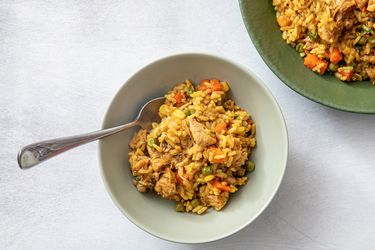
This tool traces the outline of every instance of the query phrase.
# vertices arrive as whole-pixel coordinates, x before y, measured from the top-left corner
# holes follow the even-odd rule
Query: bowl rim
[[[364,114],[375,114],[375,109],[363,108],[357,107],[357,108],[341,106],[336,104],[333,102],[326,101],[316,97],[314,97],[304,90],[297,87],[279,70],[263,52],[261,48],[261,43],[257,40],[256,36],[253,31],[250,23],[246,17],[244,6],[246,4],[246,0],[239,0],[239,5],[242,19],[248,34],[256,49],[258,53],[262,59],[268,67],[284,84],[297,93],[306,98],[316,103],[318,103],[330,108],[337,110],[353,113]]]
[[[176,53],[157,59],[138,69],[121,85],[107,107],[101,126],[102,129],[105,129],[106,120],[109,114],[109,108],[113,105],[114,100],[118,98],[123,90],[131,79],[149,67],[160,62],[174,58],[194,56],[197,57],[205,57],[226,62],[238,68],[243,71],[255,80],[259,86],[263,89],[278,112],[277,112],[281,125],[282,136],[284,139],[284,143],[285,153],[281,164],[282,172],[278,179],[275,187],[271,194],[259,211],[249,219],[245,221],[241,226],[222,235],[209,238],[205,240],[188,240],[174,239],[165,235],[160,234],[157,232],[148,228],[142,224],[138,223],[136,219],[129,215],[127,211],[120,205],[110,187],[110,185],[106,178],[102,156],[103,146],[101,141],[98,142],[98,155],[101,178],[103,182],[107,192],[117,207],[127,219],[133,223],[136,226],[145,232],[160,239],[175,243],[192,244],[196,244],[207,243],[226,238],[240,231],[253,222],[268,206],[275,196],[280,187],[286,171],[289,148],[289,142],[287,126],[281,108],[273,94],[263,82],[263,81],[248,69],[239,64],[232,61],[232,60],[208,53],[200,53],[192,52],[190,53]]]

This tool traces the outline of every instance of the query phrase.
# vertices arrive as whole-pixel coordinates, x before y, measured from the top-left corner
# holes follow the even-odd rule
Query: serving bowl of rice
[[[240,4],[243,20],[254,45],[265,62],[274,73],[288,86],[300,94],[314,101],[330,107],[345,111],[361,113],[375,113],[375,1],[371,0],[298,0],[294,1],[288,0],[282,1],[278,0],[254,1],[240,0]]]
[[[144,67],[127,80],[112,101],[104,118],[103,129],[132,121],[144,103],[151,99],[161,96],[166,96],[166,103],[158,110],[162,119],[160,124],[153,124],[153,131],[145,131],[135,128],[101,140],[99,144],[99,155],[103,179],[111,198],[124,215],[138,227],[155,236],[170,241],[184,243],[201,243],[217,240],[228,236],[240,230],[252,222],[267,206],[275,195],[282,180],[287,162],[288,146],[287,131],[281,111],[274,98],[261,81],[249,71],[231,61],[211,55],[199,54],[182,54],[163,58]],[[165,150],[174,161],[165,162],[162,171],[159,156]],[[209,197],[220,197],[226,199],[212,201]],[[212,105],[216,107],[217,114],[210,111]],[[174,184],[165,187],[166,181],[170,181]],[[174,133],[183,137],[173,137]],[[178,149],[185,153],[179,154]],[[200,135],[208,137],[202,139]]]

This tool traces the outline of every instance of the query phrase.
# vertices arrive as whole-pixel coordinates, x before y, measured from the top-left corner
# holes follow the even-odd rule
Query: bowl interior
[[[198,54],[187,54],[169,57],[150,64],[131,77],[120,90],[112,102],[104,119],[103,128],[114,126],[132,121],[143,104],[150,99],[161,96],[171,89],[174,84],[189,79],[196,82],[202,79],[215,77],[229,82],[232,96],[236,102],[250,113],[258,126],[257,131],[258,145],[252,156],[257,166],[256,170],[250,177],[249,183],[240,189],[230,200],[226,207],[221,212],[211,211],[201,216],[188,213],[178,213],[174,211],[174,202],[161,199],[154,194],[150,193],[145,194],[139,193],[131,183],[131,174],[128,161],[128,142],[137,129],[129,130],[102,140],[99,142],[101,164],[104,181],[111,196],[122,212],[135,224],[146,231],[161,238],[177,242],[190,243],[207,242],[227,236],[239,230],[255,219],[268,204],[277,190],[282,179],[286,164],[288,146],[286,129],[283,118],[278,106],[269,92],[257,79],[245,70],[223,59],[211,56]]]
[[[303,60],[296,51],[283,40],[280,31],[276,22],[276,15],[271,1],[252,1],[240,0],[240,6],[245,25],[252,40],[259,53],[270,68],[279,78],[291,88],[302,95],[314,101],[340,110],[363,113],[375,113],[375,87],[368,81],[359,82],[351,84],[347,84],[340,81],[333,76],[320,76],[303,66]]]

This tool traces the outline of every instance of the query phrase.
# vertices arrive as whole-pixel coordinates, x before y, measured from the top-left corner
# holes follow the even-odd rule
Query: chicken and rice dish
[[[229,83],[215,79],[204,80],[196,87],[189,81],[177,85],[165,95],[166,100],[159,108],[160,123],[154,123],[150,132],[142,129],[137,132],[129,143],[130,149],[129,158],[131,171],[134,177],[133,183],[140,192],[153,191],[164,199],[176,201],[176,211],[201,214],[211,207],[218,211],[227,204],[230,194],[236,192],[240,186],[245,185],[249,178],[246,174],[255,170],[255,164],[248,158],[256,144],[255,136],[256,126],[248,113],[235,104],[227,95],[229,88]]]
[[[304,58],[304,65],[319,74],[331,73],[343,82],[369,80],[375,85],[375,53],[374,49],[375,43],[375,0],[272,0],[276,11],[277,23],[279,24],[283,39],[289,44],[294,47],[299,54]]]

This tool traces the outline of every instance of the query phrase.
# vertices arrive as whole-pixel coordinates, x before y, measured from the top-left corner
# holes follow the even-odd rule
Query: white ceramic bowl
[[[152,193],[139,193],[131,182],[132,176],[129,168],[128,157],[128,143],[136,128],[101,140],[99,144],[99,150],[102,174],[107,190],[118,207],[128,219],[145,231],[157,237],[171,241],[183,243],[201,243],[217,240],[230,235],[242,229],[254,220],[267,206],[274,196],[282,180],[287,161],[288,145],[287,131],[281,111],[274,98],[261,81],[250,72],[242,67],[225,59],[214,56],[202,54],[182,54],[168,57],[154,62],[140,70],[125,83],[114,98],[104,118],[103,129],[132,121],[143,104],[150,99],[161,96],[171,89],[174,84],[189,79],[195,82],[208,78],[218,78],[229,82],[232,97],[237,104],[249,112],[257,125],[257,146],[252,156],[257,168],[251,175],[248,184],[240,188],[238,192],[231,196],[229,201],[225,208],[219,212],[212,210],[205,214],[200,216],[190,213],[177,213],[174,209],[174,202],[165,200]]]

